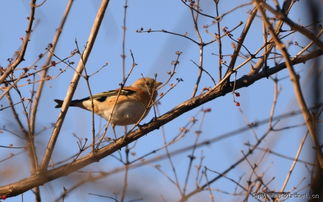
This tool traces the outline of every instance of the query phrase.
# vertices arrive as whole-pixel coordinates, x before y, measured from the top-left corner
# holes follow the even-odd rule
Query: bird
[[[91,100],[91,96],[80,99],[72,100],[68,106],[74,107],[78,107],[90,111],[93,109],[94,113],[102,117],[111,123],[113,128],[117,125],[121,126],[125,126],[133,124],[138,124],[149,112],[151,107],[155,101],[157,96],[157,88],[162,85],[162,82],[159,82],[154,79],[148,77],[144,77],[137,80],[129,86],[107,91],[92,95],[92,99]],[[62,108],[63,100],[56,99],[54,100],[57,104],[54,108]],[[93,108],[92,106],[92,102],[93,100]]]

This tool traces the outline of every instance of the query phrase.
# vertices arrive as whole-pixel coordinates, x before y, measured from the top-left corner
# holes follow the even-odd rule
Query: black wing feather
[[[94,99],[100,102],[104,102],[108,97],[119,95],[118,94],[120,90],[110,90],[112,91],[107,91],[100,93],[96,94],[92,96],[93,98]],[[134,94],[135,92],[134,90],[124,89],[122,89],[120,93],[120,95],[124,95],[128,96]],[[82,101],[89,100],[90,98],[90,96],[87,97],[80,100],[77,101]]]

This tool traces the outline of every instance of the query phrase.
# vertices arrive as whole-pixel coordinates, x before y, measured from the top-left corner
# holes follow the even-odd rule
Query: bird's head
[[[150,93],[148,94],[151,94],[156,91],[158,87],[163,83],[161,82],[159,82],[153,79],[148,77],[143,77],[145,78],[141,78],[135,81],[132,85],[134,87],[142,89],[148,92]]]

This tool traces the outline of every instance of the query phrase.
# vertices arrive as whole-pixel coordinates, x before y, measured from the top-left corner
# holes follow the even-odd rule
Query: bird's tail
[[[55,101],[57,105],[56,104],[55,108],[61,108],[63,103],[63,100],[55,99],[53,100]],[[73,100],[71,101],[69,106],[78,106],[79,100]]]
[[[55,108],[61,108],[63,101],[64,100],[54,99],[54,101],[55,101],[57,105],[56,104]]]

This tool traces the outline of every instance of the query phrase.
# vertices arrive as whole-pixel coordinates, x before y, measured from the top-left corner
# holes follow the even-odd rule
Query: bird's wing
[[[120,95],[123,95],[128,96],[134,94],[136,91],[132,89],[128,88],[125,88],[120,90],[121,89],[107,91],[96,94],[93,95],[92,98],[97,101],[99,102],[103,102],[109,97],[113,96],[117,96],[119,93],[120,91]],[[77,101],[83,101],[90,100],[90,96],[85,98]]]

